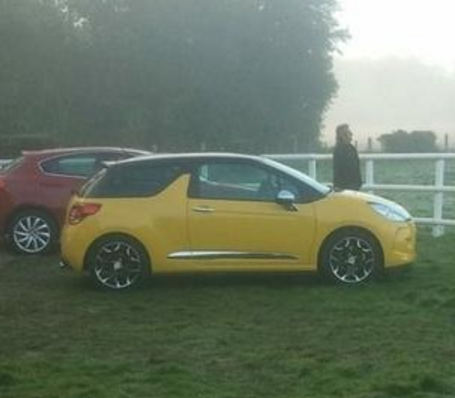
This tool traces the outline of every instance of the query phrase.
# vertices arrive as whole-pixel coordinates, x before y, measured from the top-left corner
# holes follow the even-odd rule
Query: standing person
[[[339,190],[347,189],[354,190],[359,190],[362,185],[362,182],[359,157],[356,149],[352,143],[352,133],[348,124],[341,124],[336,129],[336,143],[333,154],[333,181],[334,189]]]

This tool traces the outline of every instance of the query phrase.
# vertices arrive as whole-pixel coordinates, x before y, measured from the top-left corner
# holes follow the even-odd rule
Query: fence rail
[[[416,222],[422,224],[433,225],[433,235],[438,236],[443,235],[445,226],[455,226],[455,219],[451,219],[443,218],[444,193],[455,193],[455,186],[445,185],[444,180],[447,160],[455,160],[455,153],[430,153],[426,154],[360,154],[360,158],[365,161],[365,168],[364,172],[365,180],[362,190],[370,192],[378,191],[415,192],[428,192],[433,193],[433,217],[414,217]],[[378,184],[374,182],[375,178],[374,168],[375,162],[386,161],[388,160],[397,160],[401,161],[416,160],[433,160],[435,164],[434,171],[434,185],[395,184]],[[308,174],[317,180],[317,163],[320,161],[332,160],[332,155],[328,154],[267,154],[266,157],[277,160],[302,160],[308,162]]]

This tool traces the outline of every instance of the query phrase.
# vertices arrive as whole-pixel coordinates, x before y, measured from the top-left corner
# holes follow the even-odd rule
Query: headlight
[[[403,222],[411,219],[411,216],[404,208],[397,204],[392,203],[388,204],[382,203],[369,203],[373,210],[389,220],[394,221],[399,221]]]

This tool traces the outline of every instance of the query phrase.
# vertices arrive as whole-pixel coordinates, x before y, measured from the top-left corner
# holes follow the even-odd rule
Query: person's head
[[[342,124],[336,127],[336,143],[346,144],[351,143],[352,139],[352,133],[350,129],[348,124]]]

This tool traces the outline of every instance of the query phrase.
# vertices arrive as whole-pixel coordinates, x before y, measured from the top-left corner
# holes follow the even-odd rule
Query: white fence
[[[365,183],[361,190],[372,192],[375,190],[405,192],[429,192],[433,193],[433,217],[415,217],[416,223],[433,225],[433,235],[438,236],[444,234],[444,226],[455,226],[455,219],[443,219],[444,193],[455,193],[455,186],[449,186],[444,184],[444,179],[447,160],[455,160],[455,153],[432,153],[430,154],[360,154],[360,158],[365,161],[365,166],[364,175]],[[388,160],[398,160],[402,161],[415,160],[434,160],[434,174],[435,176],[433,185],[388,184],[375,184],[374,169],[375,162],[387,161]],[[317,165],[318,161],[330,160],[333,156],[329,154],[270,154],[264,156],[277,160],[303,160],[308,162],[308,174],[317,180]]]

